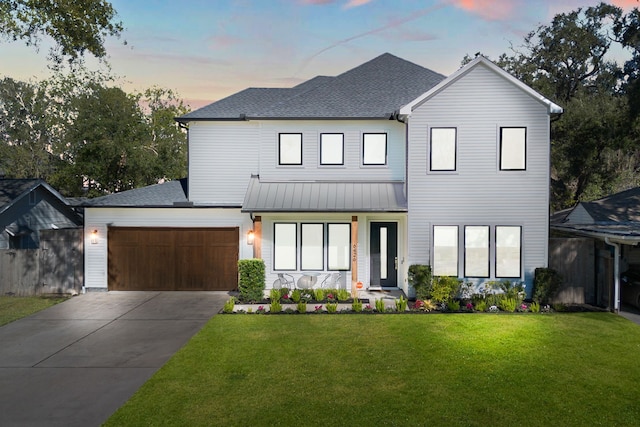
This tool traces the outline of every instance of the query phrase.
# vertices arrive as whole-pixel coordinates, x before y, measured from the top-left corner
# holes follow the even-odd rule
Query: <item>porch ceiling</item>
[[[407,201],[404,191],[404,182],[331,182],[321,181],[299,182],[266,182],[260,181],[259,177],[252,177],[245,195],[242,211],[247,212],[407,212]]]

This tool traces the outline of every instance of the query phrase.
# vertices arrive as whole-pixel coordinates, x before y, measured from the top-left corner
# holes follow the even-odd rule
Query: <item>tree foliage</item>
[[[581,200],[590,200],[640,184],[640,14],[636,8],[625,14],[622,8],[600,2],[599,5],[556,15],[548,25],[541,25],[524,37],[522,45],[511,49],[511,53],[501,55],[496,63],[545,96],[562,106],[565,112],[561,119],[552,123],[552,180],[551,185],[553,210],[568,207]],[[625,53],[631,57],[623,63],[614,62],[612,51]]]
[[[109,2],[102,0],[0,0],[0,35],[11,41],[23,40],[29,46],[38,46],[43,36],[50,37],[55,44],[50,53],[53,60],[59,63],[65,58],[73,61],[84,55],[87,51],[99,58],[105,57],[106,51],[104,46],[105,38],[109,36],[119,36],[123,29],[122,23],[116,20],[116,11]]]
[[[189,111],[173,91],[161,88],[152,88],[140,93],[129,94],[113,84],[113,78],[99,73],[78,70],[70,75],[55,74],[51,79],[38,82],[21,82],[6,78],[0,81],[0,167],[8,177],[30,177],[43,178],[69,196],[98,196],[156,183],[162,180],[186,177],[186,134],[173,119]]]

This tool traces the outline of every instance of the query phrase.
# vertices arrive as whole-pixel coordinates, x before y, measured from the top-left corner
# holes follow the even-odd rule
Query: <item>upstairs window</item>
[[[500,170],[526,170],[526,128],[522,127],[504,127],[500,129],[500,158],[499,162],[500,166]]]
[[[302,165],[302,133],[279,133],[278,158],[279,165]]]
[[[458,276],[458,226],[433,226],[433,276]]]
[[[334,133],[322,133],[320,136],[320,165],[344,165],[344,135],[341,133],[338,134]]]
[[[386,165],[387,161],[387,133],[365,133],[363,136],[363,165]]]
[[[431,128],[430,133],[430,171],[456,171],[456,138],[457,128]]]

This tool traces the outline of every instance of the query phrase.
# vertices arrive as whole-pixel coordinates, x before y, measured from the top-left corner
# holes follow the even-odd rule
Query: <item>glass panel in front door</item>
[[[397,223],[393,222],[372,222],[370,225],[370,285],[373,287],[397,287]]]

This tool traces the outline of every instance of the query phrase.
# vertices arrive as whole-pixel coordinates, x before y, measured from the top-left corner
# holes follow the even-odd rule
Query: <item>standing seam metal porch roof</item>
[[[405,195],[403,182],[332,182],[320,181],[298,182],[261,182],[258,177],[252,177],[247,190],[242,208],[242,212],[407,212],[407,200]]]

